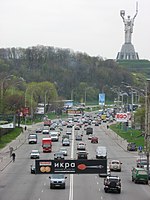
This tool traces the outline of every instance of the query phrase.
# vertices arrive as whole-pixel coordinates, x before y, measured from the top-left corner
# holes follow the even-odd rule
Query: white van
[[[107,159],[107,150],[105,146],[98,146],[96,149],[96,158],[101,159]]]

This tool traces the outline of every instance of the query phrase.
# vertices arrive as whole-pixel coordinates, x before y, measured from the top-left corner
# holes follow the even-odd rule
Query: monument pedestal
[[[116,60],[139,60],[139,57],[137,52],[135,52],[134,47],[131,43],[124,43],[122,46],[121,50],[122,51],[118,52]]]

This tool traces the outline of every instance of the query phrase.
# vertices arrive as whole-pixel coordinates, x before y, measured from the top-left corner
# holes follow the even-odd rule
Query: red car
[[[91,143],[98,143],[98,137],[94,136],[92,136],[91,141]]]

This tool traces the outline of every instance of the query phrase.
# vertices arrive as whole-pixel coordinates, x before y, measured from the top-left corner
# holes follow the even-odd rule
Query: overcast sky
[[[125,10],[125,18],[129,15],[132,17],[135,15],[136,4],[136,0],[0,0],[0,48],[15,47],[23,47],[25,48],[38,45],[51,46],[61,48],[68,48],[74,51],[84,52],[92,56],[101,56],[108,59],[115,59],[118,53],[121,49],[121,47],[124,42],[124,25],[120,14],[120,10]],[[138,0],[138,14],[134,22],[134,27],[132,37],[132,43],[135,47],[135,51],[139,53],[140,59],[146,59],[150,60],[150,0]]]

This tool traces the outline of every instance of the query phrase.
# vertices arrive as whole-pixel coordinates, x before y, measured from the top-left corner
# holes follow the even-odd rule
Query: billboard
[[[38,115],[43,114],[44,114],[44,107],[37,107],[35,113],[36,114],[40,114]]]
[[[100,93],[99,96],[99,105],[105,105],[105,93]]]
[[[65,174],[92,174],[107,173],[107,159],[98,159],[94,160],[35,160],[35,173],[38,174],[56,174],[60,173]]]
[[[129,115],[126,113],[117,113],[115,117],[116,121],[119,122],[127,122],[129,118]]]
[[[22,109],[21,107],[20,116],[25,116],[29,115],[29,107],[23,107]]]

